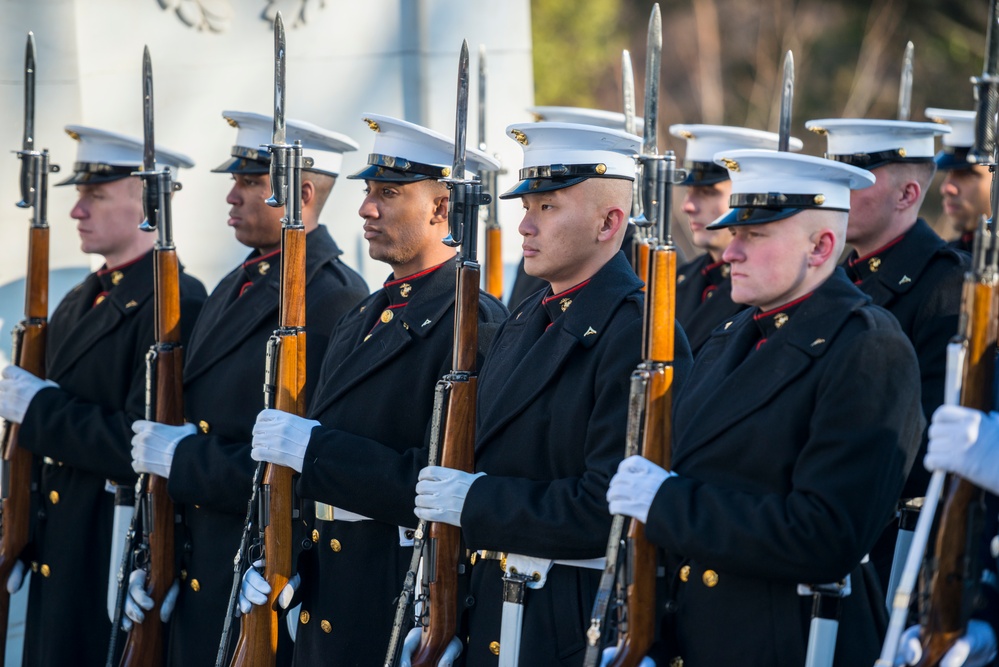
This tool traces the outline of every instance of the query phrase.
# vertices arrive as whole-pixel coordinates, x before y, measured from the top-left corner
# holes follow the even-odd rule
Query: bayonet
[[[622,51],[622,81],[624,124],[625,131],[632,134],[636,134],[635,101],[635,88],[632,62],[630,52],[626,49]]]
[[[968,162],[980,164],[990,164],[994,162],[993,155],[995,151],[996,135],[996,116],[999,105],[997,89],[997,69],[999,69],[999,35],[996,31],[999,20],[999,3],[995,0],[991,0],[986,33],[986,46],[983,72],[980,77],[972,77],[971,81],[975,88],[977,103],[976,108],[975,143],[968,155]]]
[[[903,63],[900,82],[898,102],[898,120],[902,121],[906,121],[910,120],[911,103],[913,80],[913,65],[914,47],[913,42],[908,41],[904,51]]]
[[[644,103],[644,127],[642,153],[647,156],[653,156],[658,154],[657,138],[657,126],[659,99],[659,84],[661,65],[662,35],[661,13],[657,2],[653,8],[649,22],[647,41],[645,98]]]
[[[285,106],[286,62],[286,41],[282,15],[279,11],[275,17],[274,30],[274,105],[272,143],[269,147],[271,153],[270,174],[272,197],[266,201],[271,207],[283,207],[287,199],[287,179],[288,165],[282,152],[273,148],[286,145]]]
[[[22,143],[22,155],[30,154],[34,149],[34,118],[35,96],[35,69],[36,51],[33,33],[29,32],[27,38],[25,55],[24,124]],[[31,160],[22,159],[20,177],[21,200],[16,205],[21,208],[28,208],[34,205],[37,188],[32,177]]]
[[[478,72],[478,123],[479,149],[484,152],[487,150],[486,125],[486,109],[487,71],[486,52],[484,44],[480,44],[479,49]]]
[[[153,78],[151,60],[148,46],[144,46],[143,56],[142,86],[143,94],[143,123],[144,139],[142,172],[147,175],[143,180],[144,188],[143,204],[146,217],[139,227],[144,231],[155,231],[157,227],[159,200],[159,179],[148,175],[156,173],[155,156],[154,111]]]
[[[783,63],[783,70],[780,103],[779,134],[778,151],[789,152],[793,104],[794,82],[794,65],[792,52],[788,50],[785,55]]]
[[[452,208],[464,204],[456,196],[459,184],[463,183],[465,179],[465,167],[468,99],[469,77],[469,58],[467,41],[463,40],[459,58],[455,128],[454,156],[451,169],[445,181],[453,186],[452,191],[451,204]],[[451,214],[449,218],[449,235],[442,241],[447,245],[453,247],[461,246],[464,240],[464,231],[462,227],[462,216]],[[475,256],[475,248],[464,247],[463,251],[467,257],[469,252],[473,261]]]

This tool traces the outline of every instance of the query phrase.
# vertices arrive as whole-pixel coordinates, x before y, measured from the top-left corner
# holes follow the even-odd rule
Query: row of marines
[[[668,472],[640,457],[623,459],[629,375],[640,362],[643,286],[625,256],[639,138],[614,128],[557,119],[507,128],[525,152],[520,181],[500,197],[521,199],[524,274],[542,281],[538,289],[505,305],[485,293],[479,301],[479,374],[475,473],[426,466],[434,382],[449,370],[454,318],[454,251],[445,245],[449,192],[442,182],[454,151],[450,138],[401,120],[366,113],[375,141],[367,166],[352,176],[367,186],[359,211],[370,256],[391,270],[383,286],[370,295],[318,218],[354,140],[303,121],[287,121],[288,141],[300,140],[314,164],[303,173],[302,199],[307,238],[308,418],[259,408],[265,343],[277,325],[281,211],[268,207],[270,117],[244,112],[223,113],[239,129],[231,157],[213,171],[231,174],[229,226],[251,253],[208,296],[198,280],[182,275],[185,426],[144,422],[144,355],[153,339],[151,235],[141,233],[141,184],[131,174],[141,162],[141,141],[93,128],[67,127],[80,144],[72,177],[82,251],[102,256],[106,264],[69,292],[52,315],[44,381],[11,365],[0,379],[0,417],[21,424],[20,443],[38,458],[32,543],[6,584],[13,593],[31,569],[24,665],[104,664],[110,630],[106,601],[116,486],[134,485],[136,472],[162,475],[178,508],[178,581],[160,615],[169,622],[168,665],[214,665],[229,593],[229,580],[256,460],[286,465],[298,472],[297,572],[280,598],[289,618],[280,664],[377,665],[382,661],[418,518],[459,525],[469,554],[462,631],[453,644],[464,665],[498,664],[503,570],[512,555],[532,558],[541,572],[527,594],[520,659],[522,665],[580,665],[612,513],[637,517],[666,554],[663,634],[654,652],[659,665],[802,665],[812,599],[798,588],[850,578],[836,650],[836,665],[874,664],[885,625],[884,593],[895,543],[895,512],[900,500],[922,495],[928,475],[915,460],[926,444],[925,426],[942,401],[945,345],[956,330],[967,254],[943,242],[917,214],[939,163],[956,220],[975,199],[952,175],[978,170],[963,159],[969,118],[935,109],[951,125],[830,118],[806,124],[829,137],[826,159],[777,151],[777,135],[739,128],[687,124],[670,129],[687,141],[684,209],[700,256],[678,274],[673,464]],[[129,577],[125,624],[141,622],[151,603],[139,570]],[[267,584],[253,568],[245,575],[239,601],[243,611],[266,600]],[[178,169],[192,164],[184,155],[158,148],[156,162]],[[491,156],[469,149],[470,171],[499,168]],[[934,163],[934,137],[943,134],[945,147]],[[980,643],[996,642],[986,625]]]

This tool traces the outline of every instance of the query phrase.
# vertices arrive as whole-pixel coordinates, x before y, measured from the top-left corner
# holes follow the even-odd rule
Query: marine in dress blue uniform
[[[231,175],[235,183],[226,200],[231,204],[230,221],[240,242],[253,248],[248,257],[222,280],[209,297],[192,333],[184,370],[185,427],[166,427],[162,440],[174,439],[167,490],[183,518],[177,534],[179,593],[171,621],[167,663],[174,666],[214,665],[230,593],[233,558],[239,545],[255,465],[249,455],[252,425],[263,400],[266,342],[278,325],[279,289],[281,271],[280,220],[284,210],[267,207],[262,201],[271,195],[268,173],[270,153],[260,145],[271,142],[272,117],[254,113],[226,111],[223,116],[239,130],[229,159],[213,171]],[[314,159],[313,167],[303,172],[303,223],[306,229],[306,396],[312,394],[335,321],[368,293],[363,279],[339,260],[341,252],[318,217],[341,166],[343,153],[357,149],[352,139],[300,120],[286,120],[288,142],[302,141],[304,156]],[[134,438],[133,456],[139,469],[154,453],[146,438],[156,432],[149,422]]]
[[[499,331],[480,374],[477,407],[475,475],[434,466],[421,471],[416,500],[418,517],[460,524],[466,544],[474,553],[463,637],[466,666],[496,665],[501,651],[518,651],[520,666],[581,665],[585,644],[585,630],[598,583],[611,520],[604,497],[607,482],[623,452],[630,375],[641,359],[642,285],[619,246],[631,207],[631,184],[640,138],[617,130],[559,122],[510,126],[506,132],[525,147],[521,182],[502,197],[522,197],[527,214],[521,223],[527,272],[548,279],[549,286],[517,307]],[[539,580],[527,583],[521,646],[500,645],[503,569],[525,558],[539,571]],[[676,337],[677,384],[682,384],[691,363],[689,347],[679,328]]]
[[[948,125],[903,121],[856,119],[827,119],[806,122],[806,127],[828,137],[828,158],[872,170],[878,180],[872,188],[854,193],[846,241],[854,247],[843,263],[848,276],[879,305],[890,311],[914,346],[920,366],[920,395],[927,424],[933,412],[943,401],[946,344],[957,333],[963,278],[970,257],[949,247],[917,214],[934,173],[934,136],[950,133]],[[887,589],[897,538],[898,522],[892,520],[871,555],[883,585]],[[915,465],[899,499],[903,501],[924,496],[930,475],[921,467]],[[919,454],[925,453],[925,432]]]
[[[672,470],[666,471],[638,455],[622,462],[608,489],[610,509],[646,522],[646,535],[668,555],[674,613],[667,614],[663,665],[679,658],[688,667],[737,664],[764,667],[804,665],[812,596],[799,594],[798,585],[826,584],[850,577],[852,593],[842,600],[835,666],[874,664],[886,620],[882,595],[865,557],[890,517],[917,448],[923,424],[917,395],[897,388],[914,386],[919,375],[914,351],[892,316],[876,305],[835,264],[843,248],[851,188],[867,187],[875,180],[870,172],[819,158],[758,150],[722,152],[715,159],[732,173],[732,211],[712,226],[734,234],[723,258],[732,264],[733,299],[751,306],[717,328],[699,353],[687,384],[674,403]]]
[[[70,215],[79,221],[83,251],[104,255],[107,263],[69,291],[51,315],[46,348],[46,377],[59,386],[42,389],[33,397],[23,418],[19,443],[36,457],[35,510],[31,543],[23,557],[32,569],[23,654],[23,665],[104,664],[111,628],[107,603],[108,578],[118,574],[110,567],[115,486],[133,487],[136,480],[129,454],[130,424],[143,416],[145,404],[145,356],[154,341],[153,254],[154,235],[137,230],[143,218],[141,182],[130,174],[142,167],[142,140],[90,127],[68,126],[66,131],[80,142],[72,175],[58,185],[77,185],[79,199]],[[180,272],[181,338],[186,341],[207,293],[199,280]],[[159,148],[156,157],[157,168],[192,167],[194,162],[179,153]],[[14,390],[9,379],[0,383],[0,395]]]

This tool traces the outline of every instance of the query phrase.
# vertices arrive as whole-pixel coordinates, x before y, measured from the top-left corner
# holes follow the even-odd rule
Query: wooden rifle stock
[[[500,299],[503,295],[503,273],[501,231],[499,224],[487,226],[485,230],[485,239],[486,269],[485,288],[486,292]]]
[[[978,579],[978,568],[974,567],[981,529],[984,507],[983,490],[958,476],[949,476],[936,542],[935,568],[930,585],[930,596],[921,633],[923,652],[919,667],[935,666],[957,639],[964,635],[970,614],[972,593]],[[999,312],[999,289],[994,273],[984,281],[973,276],[965,281],[961,318],[963,330],[960,335],[967,341],[961,396],[961,405],[987,412],[993,408],[992,390],[997,338],[997,316]]]
[[[3,434],[4,496],[0,510],[0,525],[2,532],[0,539],[0,581],[4,583],[28,542],[29,537],[32,454],[18,446],[18,425],[6,422]],[[31,226],[29,234],[28,265],[26,284],[25,319],[15,328],[12,363],[40,378],[45,378],[45,347],[47,328],[48,296],[49,230],[47,226]],[[6,642],[10,595],[4,586],[0,584],[0,647]],[[4,657],[0,654],[0,667],[4,664]]]
[[[466,261],[458,265],[454,362],[454,372],[444,378],[449,387],[439,465],[471,473],[474,466],[474,453],[477,379],[475,375],[478,338],[479,267],[476,263]],[[461,528],[438,522],[431,522],[428,529],[427,548],[432,557],[425,561],[427,582],[426,607],[427,620],[424,626],[420,644],[412,657],[412,667],[436,667],[451,639],[456,634],[459,620],[457,593],[457,584],[461,547]]]
[[[290,578],[292,569],[292,518],[293,508],[292,469],[274,464],[266,464],[260,491],[258,518],[263,531],[264,555],[264,577],[272,588],[266,605],[254,605],[250,612],[242,616],[239,637],[230,667],[263,667],[275,665],[278,639],[278,597]],[[302,416],[305,412],[306,349],[305,322],[305,264],[306,234],[304,228],[285,227],[282,232],[282,255],[280,345],[278,353],[275,409]]]
[[[163,600],[174,581],[174,507],[167,490],[167,479],[148,473],[142,510],[143,544],[140,549],[146,559],[147,574],[146,591],[154,601],[154,607],[145,613],[144,623],[134,624],[128,635],[120,663],[121,667],[148,667],[162,664],[164,653],[164,629],[159,615]],[[156,246],[154,272],[155,295],[155,403],[153,418],[160,423],[177,426],[184,424],[182,357],[180,329],[179,267],[175,249]]]
[[[642,438],[642,456],[663,468],[670,469],[672,428],[671,419],[674,343],[676,255],[672,245],[650,248],[644,336],[645,361],[639,370],[647,374],[648,379]],[[619,625],[620,632],[617,652],[611,666],[616,667],[633,667],[638,665],[651,647],[655,638],[657,549],[645,536],[644,524],[632,518],[628,526],[627,575],[627,600],[624,618],[626,622]]]

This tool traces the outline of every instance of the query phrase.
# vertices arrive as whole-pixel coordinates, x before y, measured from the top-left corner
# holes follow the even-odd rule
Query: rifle
[[[179,267],[173,240],[170,197],[181,185],[173,182],[169,167],[156,170],[155,157],[153,84],[150,51],[145,46],[143,56],[143,97],[144,149],[142,170],[133,173],[143,180],[145,219],[139,229],[159,234],[154,249],[154,319],[155,341],[147,355],[146,418],[170,425],[184,424],[180,322]],[[160,617],[160,606],[174,580],[174,507],[167,491],[167,479],[147,473],[137,498],[137,516],[141,522],[142,538],[134,556],[136,566],[147,571],[146,588],[154,602],[143,623],[134,625],[127,638],[120,665],[124,667],[154,666],[163,663],[164,632]]]
[[[302,218],[302,169],[311,166],[311,161],[303,156],[301,143],[287,144],[285,122],[286,40],[282,16],[279,12],[275,19],[274,41],[275,63],[273,136],[269,149],[271,153],[270,176],[272,195],[266,203],[273,207],[284,207],[286,212],[282,221],[279,326],[272,337],[276,367],[275,408],[298,415],[305,414],[306,339],[305,328],[305,293],[306,233]],[[266,464],[257,490],[257,554],[264,558],[264,576],[271,588],[267,605],[254,605],[250,612],[242,616],[239,638],[230,667],[260,667],[275,664],[278,640],[278,597],[290,578],[292,567],[293,469],[275,464]]]
[[[492,196],[489,202],[482,210],[482,216],[485,221],[485,291],[502,300],[503,288],[502,235],[498,219],[498,200]],[[488,152],[486,140],[486,90],[487,74],[485,45],[480,45],[478,71],[478,117],[479,151]],[[493,194],[497,191],[499,171],[487,170],[481,176],[486,191]]]
[[[647,69],[644,138],[640,160],[643,175],[641,224],[650,229],[646,295],[643,324],[642,361],[631,376],[625,456],[640,454],[668,470],[671,458],[671,418],[674,342],[676,258],[670,227],[672,187],[679,177],[673,153],[658,154],[656,131],[658,114],[659,58],[662,43],[660,11],[657,3],[653,8],[649,28],[649,61],[654,67]],[[613,518],[605,565],[594,604],[584,664],[593,667],[600,663],[602,634],[606,624],[612,593],[616,586],[618,643],[613,666],[632,667],[639,664],[655,639],[657,548],[645,536],[643,524],[635,519],[629,520],[626,540],[622,543],[625,517],[618,515]]]
[[[937,533],[934,557],[926,560],[926,565],[934,568],[930,582],[928,603],[921,616],[920,638],[922,654],[918,667],[937,665],[943,656],[966,631],[979,575],[977,557],[981,537],[984,508],[984,491],[965,480],[936,470],[932,475],[903,572],[893,600],[891,618],[878,666],[892,666],[904,627],[934,517],[945,483],[947,487]],[[991,224],[982,216],[975,236],[972,265],[965,275],[958,332],[948,345],[944,402],[987,411],[994,407],[993,384],[999,311],[999,237],[995,223]],[[993,31],[999,19],[996,0],[991,0],[984,71],[982,77],[972,79],[978,90],[975,146],[969,152],[969,162],[989,163],[992,174],[992,211],[999,210],[999,198],[996,157],[996,109],[997,105],[996,72],[999,65],[999,36]]]
[[[441,429],[440,465],[469,472],[473,469],[477,375],[479,278],[480,271],[476,256],[478,207],[490,203],[492,197],[484,193],[481,180],[465,178],[465,154],[468,98],[469,60],[467,42],[463,41],[459,61],[454,161],[449,177],[442,180],[450,187],[449,232],[443,243],[460,249],[456,266],[457,280],[452,371],[438,382],[437,391],[447,396],[447,405],[443,413],[435,416],[443,420],[443,426],[431,426]],[[421,643],[412,656],[412,667],[436,667],[450,640],[456,633],[458,622],[457,580],[460,568],[461,536],[459,528],[438,522],[429,522],[423,549],[424,576],[421,614],[418,620],[422,627]]]
[[[48,309],[49,229],[47,217],[48,174],[58,172],[59,166],[50,164],[48,149],[37,151],[34,147],[35,71],[36,48],[33,33],[28,32],[25,57],[25,84],[24,125],[22,149],[16,153],[21,161],[20,182],[21,199],[17,204],[18,208],[33,208],[29,234],[25,300],[25,318],[13,329],[12,363],[41,378],[45,378],[45,349]],[[0,580],[5,581],[27,544],[29,537],[32,454],[18,446],[18,425],[6,422],[3,429],[3,457],[0,475]],[[0,586],[0,647],[6,643],[10,595],[4,586]],[[0,654],[0,667],[5,660]]]

